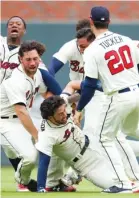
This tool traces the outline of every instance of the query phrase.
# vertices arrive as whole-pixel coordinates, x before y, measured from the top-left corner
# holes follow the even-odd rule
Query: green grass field
[[[13,175],[14,175],[14,170],[13,172],[12,168],[6,167],[2,167],[1,170],[1,197],[4,198],[40,198],[44,197],[51,198],[90,198],[115,198],[119,197],[126,198],[130,198],[134,197],[138,198],[139,196],[139,194],[108,194],[100,193],[101,191],[102,190],[98,188],[93,185],[89,182],[85,180],[78,185],[77,188],[77,192],[71,193],[61,193],[57,192],[51,193],[43,193],[43,194],[27,192],[16,192],[16,183],[15,183]],[[32,177],[35,178],[36,176],[36,170],[34,170],[32,174]]]

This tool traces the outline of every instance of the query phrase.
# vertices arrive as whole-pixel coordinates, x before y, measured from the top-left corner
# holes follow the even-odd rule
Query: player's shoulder
[[[124,40],[131,41],[133,40],[129,37],[121,34],[115,33],[113,33],[113,37],[116,36],[118,36],[122,38]]]
[[[53,53],[53,57],[57,58],[58,59],[64,63],[64,64],[71,59],[72,55],[73,57],[74,55],[77,51],[78,50],[77,45],[76,39],[72,39],[74,40],[69,41],[62,46],[59,50],[59,51],[54,54]]]
[[[134,43],[137,48],[139,48],[139,40],[133,40]]]
[[[97,41],[94,40],[89,46],[85,49],[84,54],[88,53],[89,54],[97,53],[99,50],[99,46],[97,42]]]
[[[9,84],[10,86],[14,86],[19,89],[25,90],[26,86],[26,83],[27,81],[23,71],[21,70],[19,69],[21,68],[16,67],[18,68],[16,68],[12,71],[11,75],[10,75],[5,79],[4,84]]]
[[[77,40],[78,39],[73,39],[69,41],[64,44],[63,46],[67,46],[65,45],[70,46],[76,46]]]
[[[19,82],[23,82],[25,79],[25,74],[20,64],[19,67],[15,68],[11,74],[11,78],[15,81],[20,80]]]
[[[7,43],[7,37],[2,37],[4,36],[0,35],[0,40],[2,43],[3,44]]]
[[[64,44],[60,49],[66,49],[64,50],[68,49],[69,50],[70,49],[77,48],[77,39],[72,39],[74,40],[71,40],[65,43]]]

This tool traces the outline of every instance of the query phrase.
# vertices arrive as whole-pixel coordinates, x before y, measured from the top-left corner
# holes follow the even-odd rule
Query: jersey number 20
[[[124,70],[125,69],[129,69],[133,67],[134,66],[129,46],[125,45],[121,47],[118,50],[118,52],[114,50],[112,50],[106,53],[105,56],[105,60],[109,60],[108,62],[108,66],[110,71],[112,75],[114,75]]]

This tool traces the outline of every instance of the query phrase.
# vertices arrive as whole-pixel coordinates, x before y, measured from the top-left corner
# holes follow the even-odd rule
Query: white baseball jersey
[[[1,85],[1,93],[0,97],[1,109],[1,116],[8,116],[15,115],[14,107],[13,105],[17,103],[23,103],[28,107],[26,108],[31,108],[34,100],[35,95],[36,97],[37,92],[43,93],[46,92],[47,89],[43,82],[41,74],[39,70],[38,69],[36,73],[34,76],[34,80],[25,74],[25,73],[21,65],[18,68],[14,69],[14,70],[9,78],[5,79]]]
[[[139,41],[138,40],[134,40],[135,45],[138,49],[139,51]]]
[[[83,80],[84,76],[84,64],[82,55],[79,50],[77,43],[77,39],[74,39],[64,44],[57,53],[56,53],[52,56],[56,58],[65,64],[68,62],[69,62],[70,71],[69,78],[70,76],[70,80]]]
[[[0,59],[1,63],[0,74],[0,83],[8,76],[10,75],[13,70],[14,69],[19,66],[18,54],[19,48],[19,47],[14,48],[16,49],[9,50],[7,43],[7,37],[4,37],[0,36],[1,43],[0,52]]]
[[[76,155],[80,153],[85,143],[85,137],[81,130],[75,125],[74,124],[70,117],[66,123],[67,124],[58,126],[54,124],[47,120],[43,120],[41,126],[41,130],[39,134],[39,138],[37,143],[36,144],[36,148],[40,151],[50,156],[52,156],[52,151],[54,151],[56,155],[57,155],[67,161],[72,161],[72,159],[74,159]]]
[[[4,37],[0,36],[0,43],[1,41],[0,50],[0,60],[1,64],[0,71],[0,84],[1,84],[3,80],[10,76],[13,70],[19,66],[20,64],[18,57],[18,53],[20,46],[15,48],[16,49],[9,50],[7,42],[7,37]],[[39,65],[39,68],[46,69],[46,67],[42,61],[41,61]]]
[[[100,79],[105,93],[107,94],[130,86],[135,85],[139,83],[139,77],[137,67],[138,62],[139,64],[139,57],[137,48],[135,47],[134,40],[133,42],[130,38],[108,31],[104,33],[103,33],[96,38],[94,42],[91,43],[84,53],[85,69],[85,75],[92,78]]]

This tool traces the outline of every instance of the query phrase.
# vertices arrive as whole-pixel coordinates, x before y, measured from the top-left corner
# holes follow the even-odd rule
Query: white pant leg
[[[53,153],[53,156],[52,154],[51,158],[48,171],[47,176],[47,187],[53,187],[59,184],[60,179],[62,178],[65,173],[66,162],[64,160],[57,156]]]
[[[96,130],[97,124],[99,124],[102,110],[104,104],[106,99],[106,96],[103,94],[98,94],[100,95],[95,95],[93,98],[86,107],[85,112],[85,121],[83,131],[86,134],[91,138],[95,137],[94,136],[94,132],[96,131],[96,136],[98,136],[98,140],[99,142],[99,137]],[[135,158],[135,156],[133,156],[134,161],[133,159],[132,163],[130,163],[130,160],[126,160],[122,161],[126,163],[124,163],[125,168],[128,172],[128,176],[131,176],[128,178],[138,178],[138,173],[137,162]],[[128,154],[128,156],[130,151],[130,155],[131,157],[132,150],[129,145],[127,147],[126,144],[126,139],[124,142],[124,149],[125,153],[129,153]],[[123,152],[119,149],[121,153],[120,154],[120,155],[123,159]],[[126,158],[126,154],[124,154],[124,159]],[[134,176],[134,171],[135,172],[137,176]],[[132,173],[133,171],[133,174],[131,174]],[[107,155],[106,156],[107,158]],[[130,171],[130,174],[129,173]]]
[[[106,158],[103,157],[96,154],[92,153],[95,158],[95,160],[93,164],[92,162],[92,167],[87,174],[84,175],[84,176],[87,180],[91,182],[97,186],[103,189],[108,188],[115,185],[118,185],[116,176],[115,175],[111,169],[112,168],[107,168],[110,166],[107,163],[107,162]]]
[[[139,141],[131,140],[127,139],[129,140],[127,140],[130,145],[132,148],[137,158],[138,156],[139,158]]]
[[[8,149],[15,153],[17,157],[21,158],[21,160],[18,166],[17,171],[15,174],[15,179],[20,183],[24,184],[28,184],[28,183],[30,179],[31,172],[33,169],[36,161],[37,155],[37,151],[32,142],[32,140],[31,136],[25,129],[18,119],[7,119],[3,120],[0,120],[0,128],[1,134],[6,140],[8,144]]]
[[[125,182],[123,181],[128,181],[128,179],[125,173],[122,161],[119,154],[115,144],[115,138],[119,129],[120,126],[124,126],[122,127],[125,128],[128,116],[130,117],[132,111],[132,121],[134,116],[137,118],[132,123],[130,120],[130,126],[128,122],[129,129],[131,129],[136,128],[138,123],[139,117],[139,108],[136,109],[137,102],[136,101],[137,98],[139,93],[134,93],[128,92],[126,93],[118,94],[118,93],[113,96],[108,96],[103,106],[102,110],[100,114],[100,120],[97,127],[96,131],[96,135],[98,135],[100,143],[101,143],[102,147],[104,150],[104,152],[110,161],[114,171],[121,184],[126,187]]]
[[[5,138],[5,137],[1,135],[1,144],[5,154],[6,154],[7,158],[14,159],[18,157],[17,153],[10,149],[8,145],[9,145],[9,144]]]
[[[82,176],[83,176],[88,180],[99,187],[104,189],[115,185],[118,186],[119,186],[119,181],[111,166],[111,165],[103,155],[103,152],[101,152],[100,146],[98,142],[96,140],[92,139],[90,140],[90,144],[89,146],[85,152],[77,162],[72,164],[72,165],[77,172]],[[131,187],[130,183],[125,180],[126,186],[127,187],[131,188]]]
[[[85,120],[84,122],[83,133],[87,135],[91,138],[94,133],[96,129],[96,127],[99,121],[100,113],[101,110],[103,106],[104,102],[106,98],[106,94],[105,96],[103,92],[96,91],[95,93],[96,93],[89,103],[87,105],[85,108],[84,118]]]
[[[119,131],[117,137],[116,136],[116,141],[117,147],[119,151],[124,165],[125,171],[129,178],[130,179],[133,181],[138,181],[139,179],[139,166],[135,155],[133,151],[126,138],[125,139],[125,135]]]

